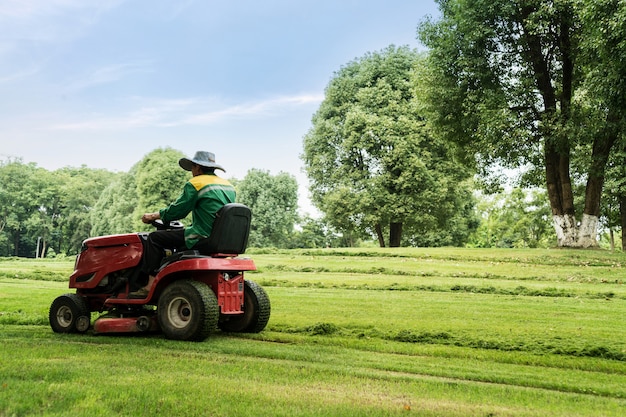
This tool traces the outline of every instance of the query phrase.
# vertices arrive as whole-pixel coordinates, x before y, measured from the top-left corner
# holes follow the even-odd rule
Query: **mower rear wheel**
[[[216,328],[219,317],[219,307],[217,299],[212,290],[204,283],[191,280],[183,280],[174,282],[165,288],[158,301],[157,315],[159,324],[164,334],[168,339],[181,340],[202,341],[208,337]]]
[[[226,332],[255,333],[261,332],[266,326],[269,320],[271,309],[270,301],[268,295],[260,285],[253,281],[246,280],[244,291],[244,313],[240,315],[224,315],[218,325],[220,329]]]
[[[90,312],[84,299],[80,296],[76,294],[66,294],[56,298],[51,305],[49,312],[49,321],[53,331],[59,333],[82,333],[88,330],[90,326]]]

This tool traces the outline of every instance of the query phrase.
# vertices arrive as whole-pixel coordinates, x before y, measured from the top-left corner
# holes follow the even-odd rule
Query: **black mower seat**
[[[211,234],[208,238],[200,240],[192,249],[199,251],[202,255],[225,254],[241,254],[245,252],[247,245],[249,235],[251,220],[251,211],[247,206],[237,203],[231,203],[225,205],[217,212]]]

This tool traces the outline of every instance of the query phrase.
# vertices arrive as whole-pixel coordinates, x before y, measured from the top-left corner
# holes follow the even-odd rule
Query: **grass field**
[[[169,341],[158,335],[141,336],[61,335],[52,332],[46,318],[53,298],[66,292],[73,261],[0,259],[0,416],[156,416],[492,416],[626,416],[626,254],[601,251],[444,249],[352,249],[249,252],[259,270],[246,276],[264,286],[272,301],[272,315],[266,330],[256,335],[213,334],[202,343]]]

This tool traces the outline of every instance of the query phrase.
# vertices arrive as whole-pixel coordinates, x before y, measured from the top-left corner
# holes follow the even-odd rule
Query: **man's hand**
[[[158,212],[154,212],[156,213],[147,213],[143,215],[141,219],[143,223],[149,224],[153,222],[155,220],[160,219],[160,213]]]

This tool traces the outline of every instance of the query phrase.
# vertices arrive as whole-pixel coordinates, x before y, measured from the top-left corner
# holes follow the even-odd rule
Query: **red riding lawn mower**
[[[252,259],[240,257],[246,249],[250,227],[251,213],[248,207],[233,203],[225,206],[218,212],[211,236],[197,244],[194,249],[175,252],[164,258],[146,299],[127,298],[130,291],[129,277],[137,273],[143,252],[143,243],[148,233],[137,233],[88,238],[83,243],[81,252],[77,257],[74,271],[70,277],[69,287],[77,291],[57,297],[50,306],[49,319],[53,331],[60,333],[83,333],[92,328],[94,333],[136,333],[162,331],[168,339],[201,341],[218,328],[226,332],[258,333],[264,329],[270,317],[270,300],[263,288],[254,282],[244,279],[244,271],[257,270]],[[153,223],[159,230],[182,227],[179,221],[166,225],[159,221]],[[100,312],[102,315],[91,324],[91,312]]]

